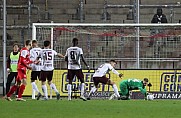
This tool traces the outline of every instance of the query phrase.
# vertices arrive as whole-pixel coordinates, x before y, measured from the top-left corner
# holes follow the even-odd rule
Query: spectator
[[[162,12],[162,8],[157,8],[157,14],[154,15],[152,19],[151,23],[167,23],[167,18],[166,17]]]
[[[157,8],[157,12],[153,17],[151,21],[151,23],[156,23],[160,24],[163,23],[167,23],[167,19],[165,15],[162,13],[162,8]],[[150,40],[148,48],[149,47],[150,47],[154,45],[155,41],[154,37],[153,39],[154,35],[164,32],[162,31],[164,30],[160,27],[161,28],[157,28],[151,29],[151,34],[152,38]]]

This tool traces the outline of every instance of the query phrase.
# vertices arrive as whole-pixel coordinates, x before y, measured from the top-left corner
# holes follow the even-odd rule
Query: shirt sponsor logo
[[[11,60],[11,64],[17,64],[18,62],[18,60]]]

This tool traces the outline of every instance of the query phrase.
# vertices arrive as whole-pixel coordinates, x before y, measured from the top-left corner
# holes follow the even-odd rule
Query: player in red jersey
[[[26,70],[29,69],[30,69],[31,71],[32,67],[28,65],[32,63],[33,63],[30,59],[30,54],[29,50],[31,47],[31,40],[27,40],[25,43],[25,47],[22,48],[20,52],[20,56],[18,62],[18,66],[17,68],[18,74],[17,76],[15,85],[13,86],[12,87],[5,97],[8,101],[12,101],[10,97],[16,90],[19,86],[18,98],[15,100],[20,101],[27,101],[23,99],[22,100],[22,95],[25,89],[27,83],[26,80],[27,76],[26,78]],[[33,62],[36,63],[38,63],[38,61]]]

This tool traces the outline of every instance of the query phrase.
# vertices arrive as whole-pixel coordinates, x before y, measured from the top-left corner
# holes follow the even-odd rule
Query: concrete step
[[[67,18],[62,18],[60,19],[54,19],[50,20],[53,21],[55,23],[68,23],[69,21],[69,19]]]
[[[128,8],[110,8],[112,9],[107,9],[107,12],[111,14],[128,14],[129,10]]]
[[[7,0],[6,3],[7,1],[7,5],[27,5],[28,3],[28,1],[26,0],[17,0],[19,1],[13,0]]]
[[[40,5],[44,6],[45,2],[45,0],[33,0],[33,4]]]
[[[7,14],[24,14],[24,10],[22,9],[7,9]]]
[[[102,14],[103,13],[103,9],[84,9],[84,13],[87,14]]]
[[[85,4],[84,6],[84,9],[103,9],[104,8],[104,4],[100,4],[93,3],[89,4]]]
[[[101,20],[97,20],[99,19],[95,20],[96,19],[92,20],[94,19],[88,19],[83,22],[85,23],[103,23],[103,21]]]
[[[51,18],[53,21],[56,20],[63,21],[61,20],[66,20],[67,23],[67,19],[68,20],[72,18],[72,15],[65,14],[57,15],[55,14],[54,16],[52,13]]]
[[[14,25],[15,24],[15,20],[14,19],[10,19],[8,20],[7,21],[7,25]],[[0,20],[2,21],[4,20]],[[2,22],[2,23],[3,23],[4,22]]]
[[[76,14],[77,13],[77,9],[73,8],[75,9],[67,9],[65,10],[66,14]]]
[[[84,4],[104,4],[104,1],[106,0],[85,0]]]
[[[69,20],[69,23],[80,23],[80,20]]]
[[[127,16],[126,15],[122,15],[112,14],[111,16],[111,20],[125,20]]]
[[[31,15],[37,15],[38,14],[38,10],[34,8],[32,8],[31,11]],[[27,14],[28,16],[29,12],[28,9],[24,9],[24,14]],[[41,11],[40,10],[40,12],[41,12]]]
[[[16,20],[28,20],[29,15],[25,14],[21,14],[23,15],[18,15],[18,19]],[[38,15],[31,15],[31,20],[38,20]]]
[[[15,23],[14,25],[28,25],[28,20],[15,20],[14,24]]]
[[[66,14],[66,9],[60,8],[49,8],[48,11],[50,14]]]
[[[110,4],[115,4],[120,5],[125,4],[129,4],[131,2],[128,0],[107,0],[107,3]]]
[[[92,15],[90,14],[86,14],[85,16],[85,20],[89,19],[96,20],[101,20],[101,16],[96,14]],[[94,22],[94,21],[93,20],[93,22]]]
[[[179,1],[177,0],[170,0],[172,1],[168,0],[141,0],[141,4],[149,4],[147,5],[151,4],[154,5],[161,4],[159,5],[166,4],[175,4]]]
[[[78,5],[76,4],[62,4],[56,3],[54,4],[50,4],[48,5],[48,9],[53,8],[57,9],[58,8],[65,9],[72,8],[76,8],[74,9],[78,8]],[[57,6],[57,4],[58,4],[58,5]]]
[[[76,14],[77,13],[77,9],[73,8],[64,9],[62,8],[50,8],[52,9],[48,9],[48,11],[50,14],[54,14],[58,15],[61,14],[59,15],[70,14]]]
[[[150,16],[150,14],[148,15],[140,15],[140,22],[145,23],[151,23],[151,21],[153,17],[152,13]]]
[[[19,15],[17,14],[7,14],[7,20],[12,19],[18,20],[19,19]]]
[[[49,4],[78,4],[79,2],[79,0],[49,0],[48,3]]]

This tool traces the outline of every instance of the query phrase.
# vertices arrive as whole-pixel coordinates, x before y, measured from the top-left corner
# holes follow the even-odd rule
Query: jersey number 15
[[[45,52],[44,55],[45,55],[45,59],[48,60],[52,60],[52,52]]]

